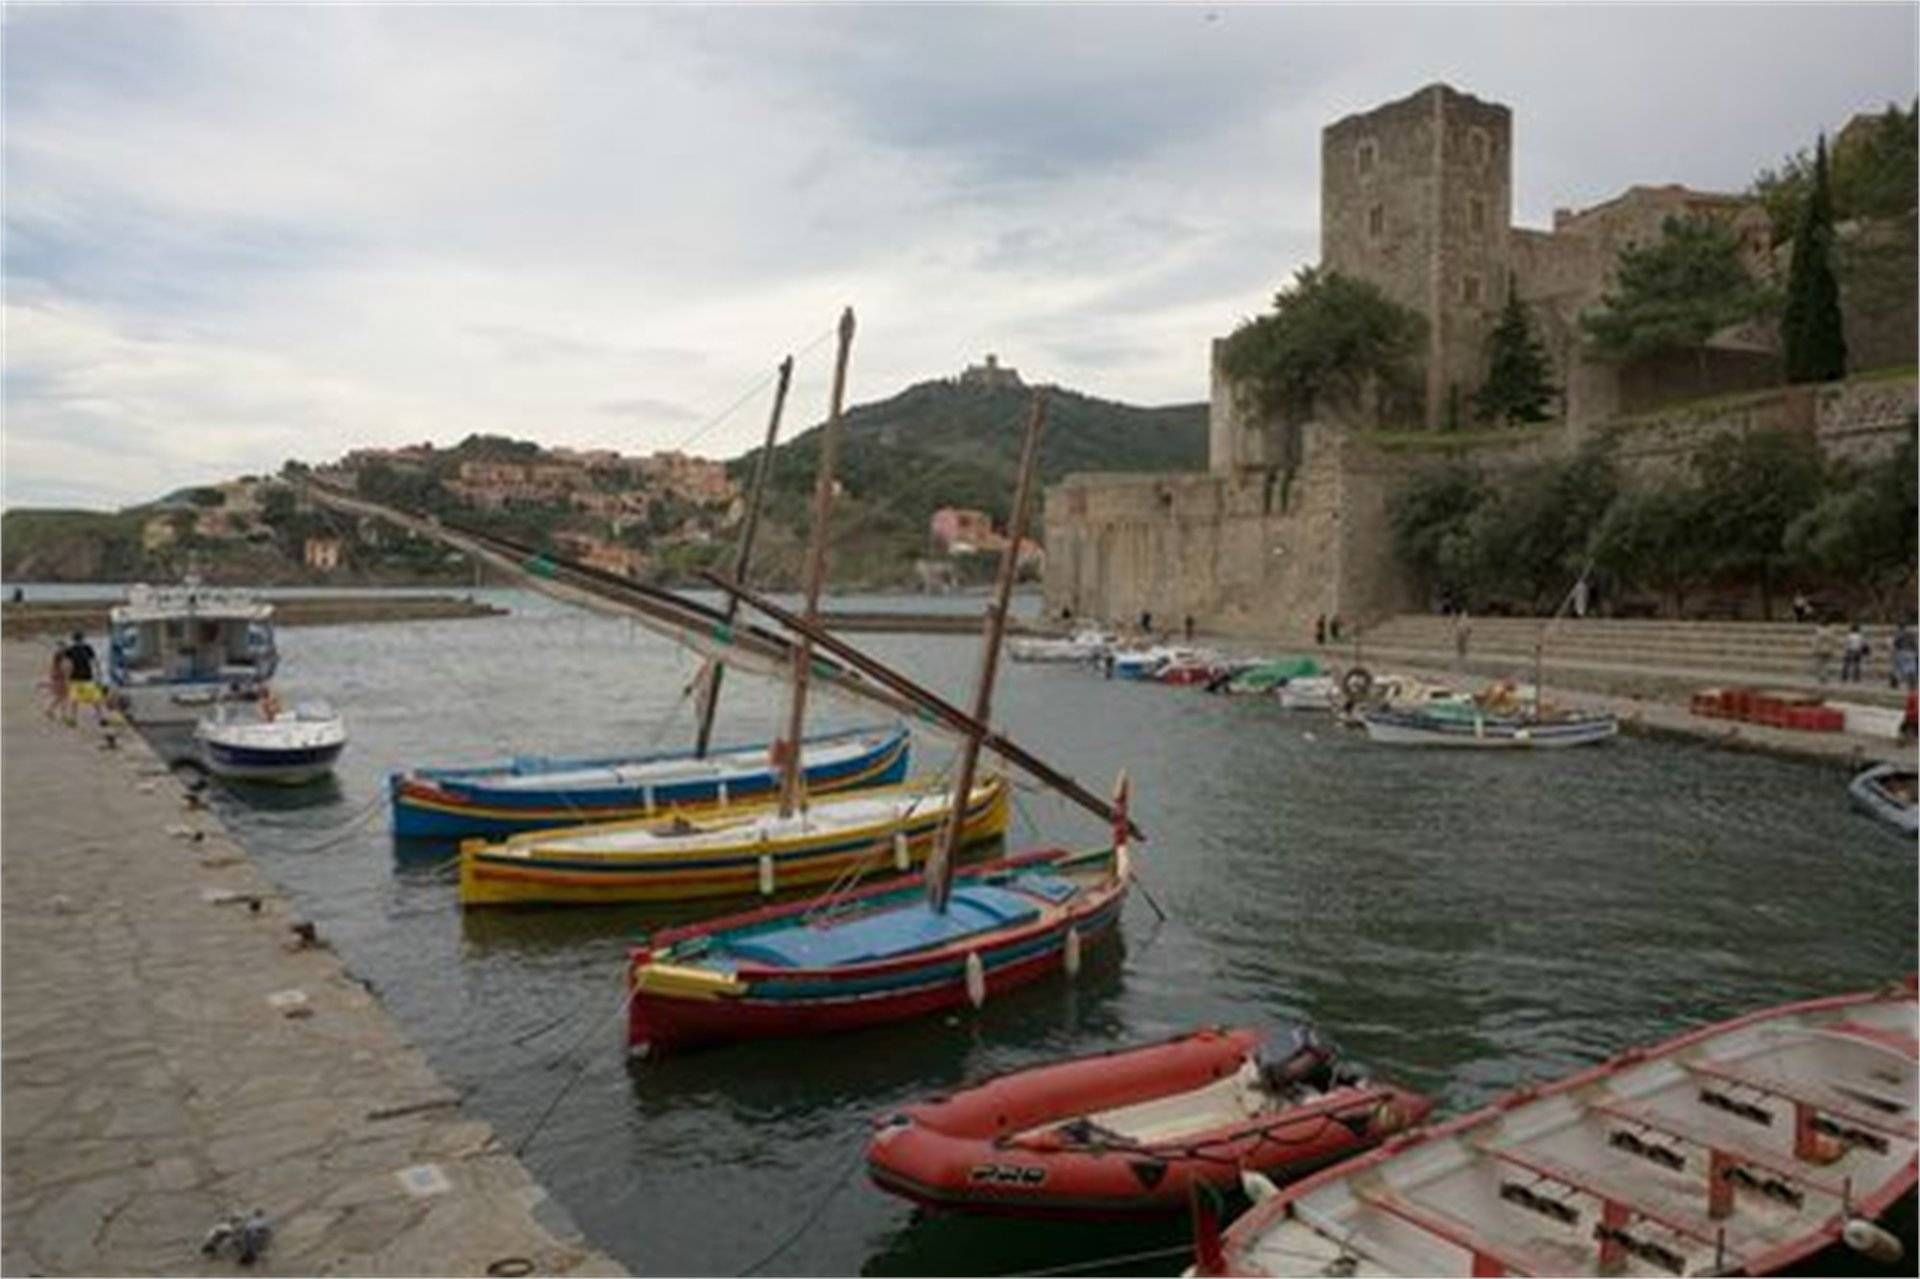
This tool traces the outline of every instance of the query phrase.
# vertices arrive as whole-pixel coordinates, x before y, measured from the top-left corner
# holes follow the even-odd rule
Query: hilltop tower
[[[1469,411],[1464,400],[1481,382],[1485,338],[1497,319],[1509,285],[1508,243],[1512,200],[1512,126],[1510,109],[1435,83],[1404,99],[1336,121],[1322,131],[1321,260],[1323,267],[1372,282],[1393,299],[1423,315],[1428,322],[1424,377],[1424,422],[1431,429],[1445,422],[1450,388],[1457,387],[1463,416]]]

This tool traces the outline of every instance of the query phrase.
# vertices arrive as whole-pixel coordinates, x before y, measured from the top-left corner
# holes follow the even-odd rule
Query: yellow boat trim
[[[709,1001],[740,995],[746,990],[746,985],[732,975],[705,968],[696,968],[648,961],[636,971],[633,982],[634,993],[644,992],[665,997]]]

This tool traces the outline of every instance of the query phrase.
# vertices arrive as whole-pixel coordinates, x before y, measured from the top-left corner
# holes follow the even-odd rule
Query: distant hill
[[[913,560],[926,554],[930,516],[943,505],[981,509],[1003,523],[1010,510],[1032,394],[1031,388],[971,386],[948,380],[919,383],[886,400],[851,407],[845,414],[837,472],[845,491],[835,517],[833,580],[848,584],[896,584],[909,579]],[[1145,409],[1053,388],[1041,446],[1040,475],[1046,484],[1077,471],[1194,471],[1207,466],[1207,406],[1204,402]],[[816,425],[776,449],[766,516],[779,531],[769,537],[761,572],[776,582],[796,577],[823,427]],[[730,474],[743,485],[750,479],[754,453],[730,461]],[[1038,539],[1040,507],[1036,498],[1032,530]]]

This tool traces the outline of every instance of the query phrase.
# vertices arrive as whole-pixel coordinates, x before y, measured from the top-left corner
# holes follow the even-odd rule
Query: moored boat
[[[259,720],[228,718],[224,702],[219,716],[203,719],[196,725],[195,736],[208,771],[222,778],[292,785],[305,784],[329,773],[348,742],[344,718],[324,702],[301,703],[289,710],[274,709],[270,700],[263,699],[262,709],[271,713]]]
[[[1848,785],[1849,793],[1858,807],[1896,831],[1910,837],[1920,832],[1920,807],[1916,806],[1917,790],[1920,786],[1920,777],[1913,768],[1891,763],[1884,763],[1867,769],[1855,776]]]
[[[270,604],[241,589],[205,587],[191,577],[179,587],[132,586],[126,601],[110,609],[106,679],[115,702],[131,721],[148,724],[195,723],[216,701],[257,699],[278,667]]]
[[[631,951],[629,963],[628,1045],[632,1055],[659,1055],[715,1042],[848,1031],[980,1003],[1058,971],[1077,971],[1086,949],[1113,938],[1131,877],[1124,840],[1111,848],[1076,853],[1057,849],[1031,851],[958,872],[942,909],[927,902],[926,876],[916,875],[843,895],[830,904],[802,901],[659,933]]]
[[[1425,1118],[1431,1104],[1425,1097],[1366,1079],[1302,1026],[1284,1030],[1206,1029],[1152,1045],[1083,1057],[1005,1074],[941,1098],[906,1107],[877,1120],[867,1153],[869,1175],[880,1188],[936,1209],[1003,1215],[1055,1217],[1120,1217],[1184,1211],[1195,1184],[1234,1191],[1242,1169],[1282,1182],[1344,1159]]]
[[[644,819],[683,809],[708,809],[766,800],[779,788],[781,768],[767,743],[719,748],[703,756],[685,751],[645,755],[574,758],[523,757],[502,763],[454,768],[421,768],[390,774],[388,782],[394,834],[407,837],[450,838],[495,837],[582,824]],[[807,791],[819,794],[897,783],[907,775],[911,739],[904,726],[866,728],[805,738],[799,763]]]
[[[1376,707],[1361,711],[1359,718],[1371,740],[1391,744],[1475,748],[1549,748],[1593,744],[1618,735],[1618,717],[1607,713],[1573,713],[1535,717],[1530,715],[1493,713],[1475,703],[1433,702],[1416,708]]]
[[[1340,687],[1330,675],[1308,675],[1288,679],[1278,685],[1274,692],[1275,698],[1283,709],[1327,711],[1332,709],[1340,695]]]
[[[1913,978],[1884,990],[1793,1003],[1693,1031],[1653,1048],[1635,1049],[1551,1085],[1521,1090],[1461,1119],[1392,1139],[1378,1150],[1277,1192],[1240,1218],[1201,1262],[1200,1272],[1254,1275],[1436,1275],[1773,1274],[1799,1264],[1834,1274],[1822,1261],[1847,1246],[1882,1264],[1899,1265],[1914,1246],[1885,1228],[1914,1194],[1916,1181],[1916,1001]]]
[[[1084,629],[1066,637],[1015,637],[1007,641],[1007,652],[1014,661],[1033,663],[1074,663],[1094,661],[1103,656],[1117,640],[1111,633],[1093,629]]]
[[[828,883],[874,871],[905,871],[925,860],[953,805],[945,786],[905,785],[824,795],[785,815],[772,802],[665,815],[656,819],[586,826],[514,836],[500,843],[466,840],[460,850],[460,899],[463,905],[586,904],[751,896]],[[973,788],[960,834],[963,847],[1000,837],[1008,824],[1009,792],[1005,779],[994,777]]]
[[[1249,665],[1237,672],[1225,687],[1227,693],[1235,695],[1258,695],[1271,694],[1292,680],[1322,675],[1322,667],[1316,659],[1309,657],[1288,657],[1261,661]]]

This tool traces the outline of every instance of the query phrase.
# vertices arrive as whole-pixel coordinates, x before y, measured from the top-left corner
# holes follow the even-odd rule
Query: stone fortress
[[[1912,381],[1856,392],[1837,387],[1780,389],[1780,357],[1770,328],[1750,325],[1716,334],[1705,351],[1617,366],[1583,357],[1578,316],[1599,305],[1622,247],[1656,241],[1667,217],[1711,217],[1733,228],[1755,275],[1784,273],[1784,252],[1771,249],[1768,216],[1755,199],[1677,186],[1637,186],[1591,209],[1556,211],[1550,232],[1511,226],[1513,134],[1511,110],[1436,83],[1402,100],[1338,120],[1322,133],[1321,265],[1371,282],[1428,321],[1421,396],[1412,422],[1281,422],[1260,417],[1219,369],[1219,340],[1213,349],[1208,472],[1153,475],[1077,474],[1047,490],[1047,607],[1127,623],[1150,611],[1157,629],[1177,628],[1186,615],[1213,633],[1305,634],[1320,614],[1360,622],[1423,605],[1393,559],[1388,511],[1393,493],[1438,450],[1384,446],[1354,426],[1438,430],[1454,419],[1471,428],[1470,397],[1484,377],[1486,340],[1511,289],[1525,306],[1563,387],[1557,423],[1488,449],[1492,464],[1563,450],[1619,419],[1702,397],[1775,388],[1764,404],[1748,404],[1733,429],[1791,425],[1819,431],[1831,446],[1877,449],[1897,431],[1913,401]],[[1663,466],[1682,460],[1697,424],[1655,422],[1623,448],[1624,461]],[[1874,335],[1901,363],[1913,360],[1912,309]]]

